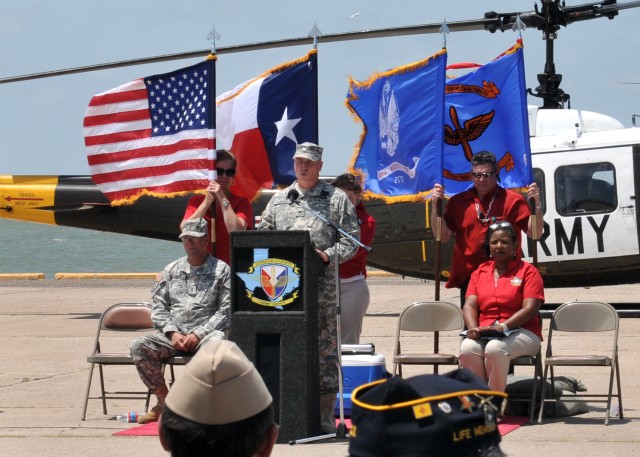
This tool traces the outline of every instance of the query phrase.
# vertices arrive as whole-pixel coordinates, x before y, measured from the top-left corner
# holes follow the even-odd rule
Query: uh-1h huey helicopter
[[[483,19],[447,23],[450,32],[480,30],[492,32],[510,30],[518,18],[528,27],[540,30],[546,40],[546,61],[544,71],[538,75],[538,87],[529,94],[542,99],[542,106],[529,106],[529,120],[534,177],[541,190],[546,231],[537,244],[537,264],[543,274],[546,286],[559,287],[636,282],[640,274],[639,212],[635,195],[640,183],[640,128],[626,128],[615,119],[598,113],[568,109],[570,98],[560,87],[562,76],[555,71],[553,45],[558,29],[574,22],[598,18],[613,19],[621,9],[640,7],[640,1],[619,4],[614,0],[571,6],[557,0],[542,0],[534,11],[515,13],[488,12]],[[0,176],[0,217],[5,218],[114,232],[175,241],[188,196],[170,199],[141,198],[131,206],[112,206],[88,176]],[[429,221],[430,204],[426,202],[388,204],[380,200],[368,200],[367,209],[377,220],[375,240],[367,262],[373,267],[408,276],[433,279],[437,269],[435,256],[436,244]],[[321,42],[331,42],[440,32],[441,23],[325,35]],[[209,51],[173,55],[9,78],[0,81],[6,83],[120,66],[202,56]],[[310,43],[311,37],[217,48],[217,54],[249,51]],[[450,242],[442,246],[442,274],[446,277],[454,245]],[[259,215],[274,191],[264,189],[254,203],[254,214]],[[524,254],[531,258],[534,244],[525,240]]]

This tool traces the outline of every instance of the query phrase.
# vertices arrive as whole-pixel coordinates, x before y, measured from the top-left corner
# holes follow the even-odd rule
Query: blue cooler
[[[354,389],[361,385],[381,379],[385,378],[387,374],[386,365],[384,355],[380,354],[345,354],[343,351],[342,360],[344,412],[345,417],[350,417],[351,413],[351,394]],[[338,392],[335,409],[335,414],[338,418],[340,413],[339,406],[339,394]]]

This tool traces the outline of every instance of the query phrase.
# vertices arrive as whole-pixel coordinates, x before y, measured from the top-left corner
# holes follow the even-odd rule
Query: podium
[[[297,438],[320,434],[318,347],[318,311],[317,278],[324,273],[324,266],[313,248],[308,231],[243,231],[231,233],[231,322],[229,339],[235,342],[255,365],[265,382],[273,398],[276,418],[280,428],[278,442],[285,443]]]

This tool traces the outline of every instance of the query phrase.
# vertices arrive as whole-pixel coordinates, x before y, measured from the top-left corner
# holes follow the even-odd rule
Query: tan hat
[[[186,221],[183,226],[181,234],[180,233],[179,238],[186,236],[198,237],[202,237],[207,235],[207,221],[203,218],[195,218]]]
[[[272,402],[272,398],[255,366],[233,342],[226,340],[214,339],[199,350],[173,385],[166,399],[166,405],[175,413],[185,418],[201,424],[217,425],[232,423],[249,418],[266,409]]]
[[[314,161],[322,161],[322,156],[323,148],[313,143],[308,142],[304,142],[304,143],[296,145],[296,151],[293,156],[294,159],[298,157],[305,158]]]

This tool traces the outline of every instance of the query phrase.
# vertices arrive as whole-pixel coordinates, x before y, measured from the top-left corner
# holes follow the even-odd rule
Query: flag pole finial
[[[526,26],[522,20],[521,21],[520,16],[518,13],[516,20],[513,25],[512,28],[513,31],[518,33],[518,39],[522,41],[522,31],[526,30]]]
[[[314,25],[308,35],[309,37],[313,37],[313,45],[314,49],[318,49],[317,48],[318,37],[322,36],[322,32],[318,29],[316,21],[314,21]]]
[[[442,49],[446,49],[447,48],[446,43],[446,35],[449,34],[449,28],[446,21],[446,17],[445,19],[444,17],[442,25],[439,31],[440,34],[442,34],[442,42],[443,44]]]
[[[216,40],[220,40],[221,38],[219,34],[217,32],[215,28],[215,24],[213,24],[212,27],[211,31],[207,34],[207,39],[212,42],[211,47],[211,54],[216,54]]]

